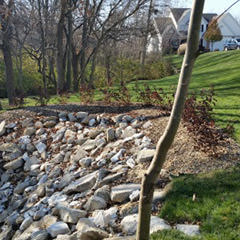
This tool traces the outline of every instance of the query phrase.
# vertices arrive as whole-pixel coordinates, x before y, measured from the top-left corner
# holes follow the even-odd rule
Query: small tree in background
[[[213,19],[210,23],[206,32],[204,36],[204,38],[206,41],[211,43],[212,45],[212,50],[213,48],[213,43],[219,41],[221,41],[223,37],[220,29],[218,26],[218,23],[216,19]]]

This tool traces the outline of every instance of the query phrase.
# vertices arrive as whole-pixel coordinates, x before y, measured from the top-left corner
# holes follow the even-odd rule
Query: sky
[[[226,9],[233,3],[237,1],[235,0],[205,0],[205,4],[204,13],[215,13],[220,14]],[[239,19],[240,19],[240,0],[238,3],[231,8],[229,12],[235,17]],[[186,0],[188,1],[184,1],[183,3],[184,7],[191,7],[193,1],[191,0]],[[185,2],[185,5],[184,3]]]

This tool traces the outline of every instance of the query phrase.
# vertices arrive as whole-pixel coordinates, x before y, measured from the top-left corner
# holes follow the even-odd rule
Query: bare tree
[[[11,45],[12,35],[12,12],[14,4],[14,0],[10,0],[7,2],[3,1],[5,0],[0,0],[0,20],[2,39],[1,47],[4,57],[5,68],[6,78],[6,82],[8,97],[9,105],[14,105],[15,103],[15,91],[14,76],[13,72],[12,53]]]
[[[198,55],[199,34],[203,8],[204,4],[204,0],[194,0],[190,23],[189,26],[189,33],[186,52],[182,66],[181,75],[180,73],[179,82],[174,103],[169,121],[164,133],[158,142],[156,152],[154,157],[149,168],[145,174],[142,181],[142,185],[139,206],[139,214],[137,234],[137,240],[149,240],[150,224],[151,211],[152,205],[152,201],[154,189],[154,185],[162,167],[165,161],[167,153],[173,141],[177,131],[181,118],[188,89],[188,86],[190,81],[195,60]]]

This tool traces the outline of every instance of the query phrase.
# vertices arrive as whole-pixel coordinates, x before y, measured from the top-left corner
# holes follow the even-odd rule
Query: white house
[[[180,44],[186,41],[187,37],[189,23],[190,19],[191,9],[189,8],[169,8],[164,15],[156,16],[153,19],[153,23],[155,31],[150,37],[148,47],[148,52],[162,52],[167,49],[177,48]],[[222,33],[223,37],[221,41],[211,44],[211,51],[216,49],[223,50],[224,48],[224,43],[227,39],[236,38],[240,38],[240,26],[230,13],[227,13],[218,18],[218,25]],[[217,14],[211,13],[203,14],[202,19],[200,31],[200,41],[199,45],[203,47],[209,47],[209,45],[204,39],[204,34],[208,27],[208,25],[212,19],[217,17]]]

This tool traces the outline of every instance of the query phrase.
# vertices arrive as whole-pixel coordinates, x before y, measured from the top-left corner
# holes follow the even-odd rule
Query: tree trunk
[[[94,76],[96,65],[96,58],[97,52],[93,55],[92,59],[91,72],[89,80],[88,87],[89,89],[93,89],[95,88],[94,83]]]
[[[14,2],[13,0],[10,0],[7,7],[8,11],[4,11],[1,15],[1,22],[3,37],[2,42],[2,46],[1,46],[4,57],[5,68],[6,82],[7,90],[9,105],[15,105],[15,89],[14,78],[13,67],[11,51],[11,34],[12,36],[11,29],[11,15],[12,9]],[[4,1],[0,1],[0,8],[4,9],[3,4],[4,6]]]
[[[87,42],[88,36],[88,14],[89,4],[89,0],[86,0],[84,8],[84,17],[83,21],[82,38],[82,45],[80,55],[80,62],[81,76],[80,83],[81,87],[84,87],[86,83],[86,72],[85,74],[86,66],[86,52],[88,44],[88,40]]]
[[[7,90],[9,105],[15,105],[15,86],[14,81],[13,66],[11,52],[10,40],[8,34],[9,33],[5,33],[3,37],[3,44],[2,49],[4,57],[5,68],[6,82]]]
[[[77,53],[76,54],[75,49],[73,49],[72,54],[72,61],[73,77],[73,90],[74,92],[78,92],[79,88],[79,53]]]
[[[147,26],[146,31],[143,42],[143,47],[141,56],[141,60],[140,61],[143,66],[145,63],[147,49],[148,41],[148,36],[150,28],[151,20],[151,16],[153,12],[154,4],[155,1],[154,0],[150,0],[149,7],[147,22]]]
[[[67,17],[68,23],[68,28],[67,45],[67,64],[66,81],[66,85],[65,89],[68,91],[70,90],[72,81],[72,48],[72,44],[73,26],[72,12],[70,9]],[[72,6],[71,0],[69,2],[69,8],[73,7]]]
[[[63,40],[64,32],[64,22],[67,5],[67,0],[61,0],[61,12],[58,24],[57,25],[57,60],[56,58],[57,64],[57,94],[62,94],[64,90],[65,75],[64,66],[64,44]]]
[[[38,7],[39,21],[41,37],[41,43],[42,61],[42,73],[43,87],[44,85],[43,92],[45,98],[47,95],[47,89],[46,72],[47,63],[46,60],[46,51],[45,47],[46,47],[45,35],[43,23],[42,14],[41,10],[43,7],[40,0],[38,0]]]
[[[194,0],[192,12],[189,27],[189,33],[186,52],[183,62],[177,90],[173,107],[169,121],[164,133],[158,142],[156,152],[154,157],[149,168],[143,178],[139,206],[139,214],[137,234],[137,240],[149,240],[150,226],[151,211],[152,205],[152,201],[154,189],[154,185],[162,167],[165,161],[167,153],[173,141],[179,125],[184,107],[186,97],[189,83],[191,78],[193,66],[198,53],[199,38],[200,26],[202,17],[202,13],[204,4],[204,0]]]

